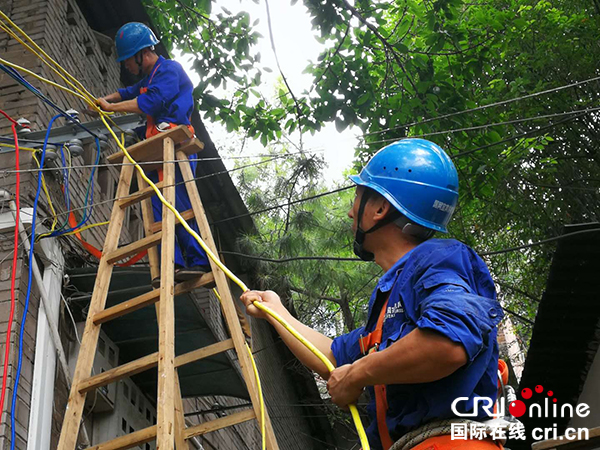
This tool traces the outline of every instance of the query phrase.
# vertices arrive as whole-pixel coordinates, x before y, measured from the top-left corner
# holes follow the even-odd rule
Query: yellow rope
[[[190,226],[177,210],[165,199],[160,191],[152,181],[148,178],[143,170],[131,156],[108,124],[106,119],[107,113],[99,109],[95,103],[96,99],[73,77],[51,58],[3,13],[0,10],[0,15],[4,18],[44,55],[85,91],[86,95],[93,100],[93,106],[99,111],[101,120],[127,158],[135,167],[143,178],[154,191],[163,205],[173,212],[178,221],[199,244],[215,264],[235,283],[245,292],[250,289],[234,274],[228,269],[210,249],[202,239]],[[259,302],[253,302],[255,306],[273,317],[280,323],[295,337],[320,359],[330,371],[335,369],[331,361],[311,343],[307,340],[294,329],[280,316],[269,308]],[[367,438],[355,405],[349,405],[354,422],[357,429],[363,450],[370,450]],[[32,72],[8,62],[0,58],[0,62],[14,68],[22,70],[39,79],[83,99],[89,104],[89,100],[80,94],[37,75]]]

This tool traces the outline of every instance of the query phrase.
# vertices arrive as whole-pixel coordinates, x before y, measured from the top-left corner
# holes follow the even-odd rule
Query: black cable
[[[347,261],[366,262],[358,258],[344,257],[322,256],[305,256],[276,259],[269,258],[250,255],[236,252],[226,251],[220,251],[219,254],[226,254],[235,256],[239,256],[247,259],[264,261],[268,262],[277,263],[285,263],[302,260],[309,260],[332,261]]]
[[[514,102],[542,95],[559,91],[591,82],[600,80],[600,77],[596,77],[555,88],[515,98],[473,108],[443,115],[436,117],[413,122],[368,133],[363,136],[366,136],[383,133],[388,131],[411,127],[417,125],[421,125],[433,121],[441,120],[452,117],[493,107],[505,105]]]

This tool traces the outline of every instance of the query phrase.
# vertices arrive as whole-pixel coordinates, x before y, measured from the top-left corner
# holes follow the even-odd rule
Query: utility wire
[[[431,132],[423,134],[408,136],[411,138],[422,138],[431,136],[479,130],[488,128],[532,121],[553,118],[568,115],[582,115],[592,113],[600,110],[600,106],[587,109],[543,115],[526,118],[510,120],[502,122],[492,123],[468,127]],[[367,143],[370,145],[381,143],[394,142],[398,140],[398,138],[391,138]]]
[[[523,100],[547,94],[556,92],[574,87],[583,85],[591,82],[600,80],[600,76],[550,89],[507,100],[497,102],[490,104],[446,114],[440,116],[413,122],[368,133],[367,133],[362,136],[369,136],[384,133],[388,131],[420,125],[434,121],[441,120],[460,115],[490,108],[504,105]]]

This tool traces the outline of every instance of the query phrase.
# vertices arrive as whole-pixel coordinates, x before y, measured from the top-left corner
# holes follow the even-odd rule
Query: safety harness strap
[[[386,421],[386,417],[388,408],[386,389],[386,385],[374,385],[377,421],[377,424],[380,438],[384,450],[388,450],[393,444]],[[359,337],[359,343],[361,350],[364,355],[377,351],[382,341],[382,331],[388,304],[389,297],[383,305],[378,318],[375,329],[365,337]]]

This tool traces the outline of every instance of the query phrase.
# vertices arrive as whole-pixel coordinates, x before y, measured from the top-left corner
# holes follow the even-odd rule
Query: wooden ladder
[[[58,450],[74,450],[76,446],[86,395],[98,388],[149,369],[158,365],[157,421],[154,425],[91,447],[95,449],[127,449],[155,440],[158,450],[189,449],[187,439],[253,419],[260,421],[259,396],[249,354],[245,346],[245,338],[236,311],[233,298],[224,272],[211,260],[212,272],[195,279],[174,285],[175,216],[168,208],[163,207],[162,222],[153,223],[151,198],[154,192],[137,172],[138,191],[129,195],[134,169],[121,151],[108,157],[110,163],[123,163],[112,212],[95,283],[58,446]],[[253,408],[187,428],[185,426],[183,406],[177,371],[178,367],[228,350],[235,350]],[[203,149],[203,143],[197,140],[186,127],[180,126],[132,146],[127,150],[137,162],[162,161],[154,165],[143,165],[145,172],[163,167],[163,180],[157,184],[168,203],[175,205],[175,157],[180,168],[193,209],[180,213],[187,220],[195,217],[202,238],[216,256],[217,251],[187,156]],[[105,372],[90,376],[97,347],[101,324],[151,304],[155,304],[159,326],[158,351]],[[231,338],[175,357],[175,331],[174,296],[187,292],[215,283],[221,298],[221,307]],[[116,262],[147,249],[152,280],[160,275],[160,289],[156,289],[114,306],[105,308],[113,267]],[[142,240],[118,247],[126,208],[141,201],[145,236]],[[265,409],[265,422],[267,449],[278,449],[271,424]],[[160,260],[157,244],[162,246]]]

